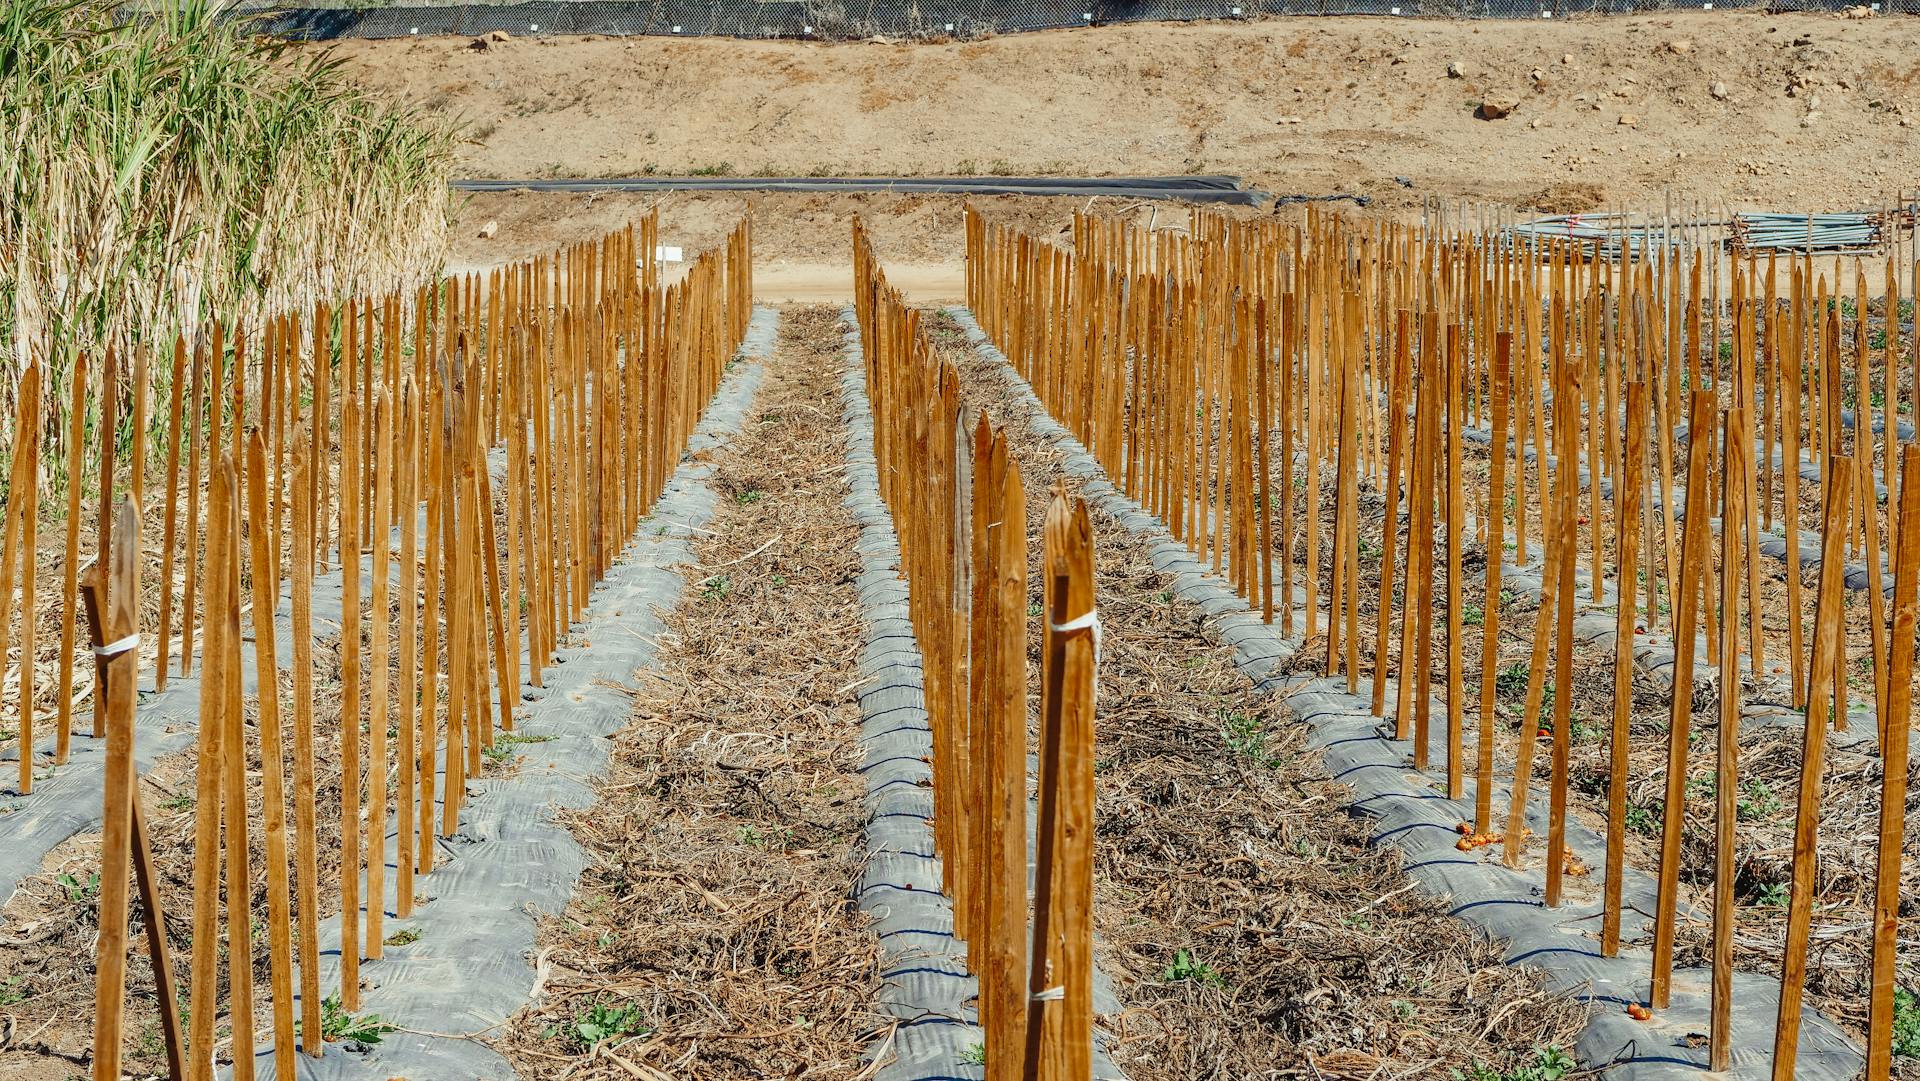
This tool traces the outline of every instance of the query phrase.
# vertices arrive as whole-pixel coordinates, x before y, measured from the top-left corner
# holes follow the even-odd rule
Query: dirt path
[[[568,821],[592,861],[562,919],[546,921],[539,938],[545,997],[511,1026],[504,1049],[522,1076],[630,1077],[646,1066],[678,1078],[850,1077],[879,1021],[872,1011],[879,979],[877,943],[846,899],[862,865],[862,794],[854,661],[860,615],[850,517],[841,505],[836,312],[803,307],[784,312],[780,338],[745,432],[714,456],[720,507],[695,550],[699,561],[682,604],[668,616],[661,654],[635,693],[634,720],[621,732],[597,807]]]

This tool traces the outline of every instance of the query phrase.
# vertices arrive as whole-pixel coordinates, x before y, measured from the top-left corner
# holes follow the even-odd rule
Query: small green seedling
[[[984,1041],[975,1041],[966,1047],[961,1053],[960,1060],[963,1064],[976,1065],[984,1065],[986,1061],[986,1055]]]
[[[751,488],[736,493],[734,497],[737,504],[744,506],[760,502],[764,497],[764,493],[758,489]]]
[[[346,1011],[337,993],[322,1000],[322,1038],[329,1042],[352,1042],[371,1046],[380,1042],[385,1034],[395,1030],[396,1026],[371,1013],[356,1015]]]
[[[100,875],[95,871],[84,883],[69,873],[61,873],[56,880],[65,890],[71,902],[77,904],[90,902],[98,896],[100,885]]]
[[[1465,1072],[1455,1069],[1449,1071],[1451,1081],[1562,1081],[1578,1069],[1577,1062],[1556,1047],[1536,1047],[1533,1062],[1503,1072],[1477,1062]]]
[[[386,946],[406,946],[418,941],[422,933],[416,928],[409,927],[396,932],[382,940]]]
[[[1892,1043],[1892,1050],[1895,1057],[1910,1058],[1920,1058],[1920,997],[1905,988],[1896,988],[1894,995],[1894,1009]]]
[[[703,596],[709,600],[723,600],[730,594],[731,588],[730,578],[725,575],[719,575],[708,579],[703,585]]]
[[[596,1003],[560,1027],[558,1033],[581,1051],[588,1050],[606,1040],[626,1036],[643,1034],[649,1031],[644,1024],[644,1016],[637,1006]]]
[[[1188,950],[1179,949],[1173,962],[1165,971],[1163,977],[1166,982],[1195,982],[1219,986],[1224,984],[1224,978],[1210,966],[1194,957]]]

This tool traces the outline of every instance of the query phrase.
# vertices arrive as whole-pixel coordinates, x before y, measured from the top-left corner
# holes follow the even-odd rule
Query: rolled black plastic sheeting
[[[1348,200],[1364,207],[1370,200],[1365,196],[1343,194],[1274,196],[1261,190],[1247,188],[1239,177],[1221,175],[1070,178],[1066,177],[669,177],[657,176],[539,180],[495,179],[454,180],[452,187],[460,191],[611,192],[680,192],[684,191],[1000,195],[1093,197],[1182,201],[1259,207],[1272,202],[1287,203]]]
[[[371,6],[363,0],[337,0],[300,5],[247,0],[227,10],[229,17],[255,19],[260,32],[294,38],[319,39],[462,35],[477,36],[500,30],[515,36],[580,35],[724,36],[753,39],[849,40],[878,36],[926,39],[967,39],[999,34],[1119,23],[1225,21],[1284,15],[1537,19],[1687,9],[1692,5],[1672,0],[851,0],[525,0],[515,3],[456,2]],[[1863,0],[1713,0],[1712,10],[1841,10]],[[1920,0],[1864,0],[1879,13],[1911,12]]]

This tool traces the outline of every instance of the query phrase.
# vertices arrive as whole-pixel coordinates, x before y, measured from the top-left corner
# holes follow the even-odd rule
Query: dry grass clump
[[[841,505],[842,430],[836,398],[838,332],[832,311],[810,309],[788,313],[783,343],[739,438],[713,455],[721,508],[695,545],[698,568],[636,693],[634,721],[620,733],[599,806],[567,820],[592,861],[567,912],[541,928],[541,998],[513,1023],[504,1048],[526,1077],[852,1077],[865,1069],[859,1057],[880,1026],[873,1010],[880,981],[876,940],[849,898],[863,864],[863,814],[855,663],[861,627],[852,521]]]

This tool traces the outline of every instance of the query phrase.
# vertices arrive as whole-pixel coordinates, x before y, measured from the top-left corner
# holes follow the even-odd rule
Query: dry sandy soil
[[[333,48],[358,80],[463,118],[470,126],[458,171],[472,177],[534,178],[658,174],[1127,174],[1238,173],[1274,193],[1358,192],[1388,210],[1414,214],[1429,195],[1570,212],[1619,205],[1656,210],[1667,196],[1774,209],[1856,209],[1881,205],[1920,177],[1920,18],[1700,12],[1545,22],[1291,18],[1244,23],[1118,26],[939,44],[575,38],[513,40],[480,52],[461,38],[339,42]],[[896,220],[879,238],[889,260],[925,268],[900,276],[924,300],[958,292],[958,199],[671,196],[664,207],[670,241],[693,240],[750,202],[758,211],[766,299],[822,299],[841,294],[849,214]],[[519,195],[476,196],[464,207],[455,264],[490,264],[625,220],[655,198]],[[1514,104],[1507,119],[1476,120],[1475,109],[1487,99]],[[487,219],[502,225],[491,242],[471,236]]]
[[[1598,184],[1600,201],[1649,201],[1670,185],[1704,198],[1831,210],[1872,203],[1920,179],[1920,19],[1698,12],[1551,22],[1301,19],[1201,25],[1128,25],[941,44],[749,42],[712,39],[525,39],[477,52],[463,38],[343,43],[339,52],[359,79],[464,117],[473,125],[461,169],[470,176],[521,177],[663,173],[906,174],[1243,173],[1276,192],[1356,191],[1391,197],[1404,176],[1418,193],[1519,202],[1567,202],[1545,189],[1570,183]],[[1473,115],[1483,99],[1517,102],[1510,118],[1484,122]]]

